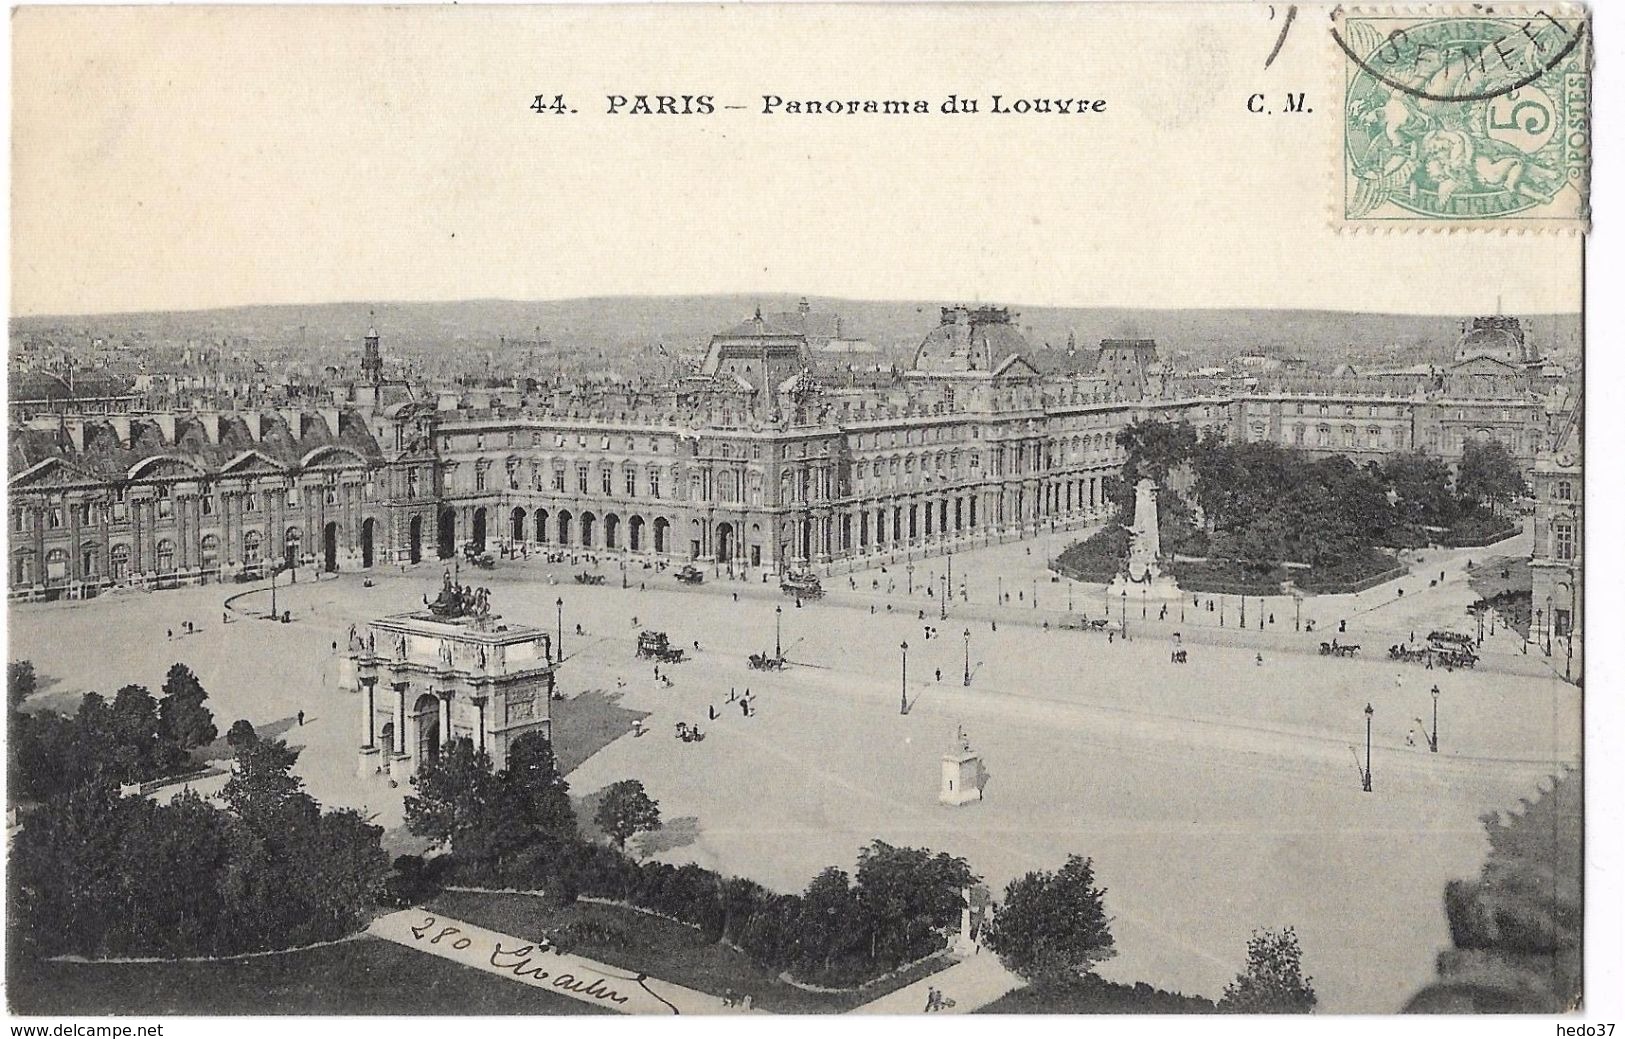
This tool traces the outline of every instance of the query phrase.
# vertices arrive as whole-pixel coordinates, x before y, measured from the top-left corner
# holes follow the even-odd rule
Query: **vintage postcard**
[[[5,1006],[20,1021],[180,1021],[215,1015],[355,1015],[366,1032],[428,1031],[440,1015],[1191,1015],[1491,1014],[1574,1015],[1591,1008],[1582,859],[1586,240],[1592,209],[1592,16],[1583,8],[1192,3],[462,7],[22,7],[14,11],[6,514],[8,692]]]

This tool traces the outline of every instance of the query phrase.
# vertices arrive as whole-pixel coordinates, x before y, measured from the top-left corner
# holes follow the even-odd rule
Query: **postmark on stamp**
[[[1341,166],[1334,218],[1341,227],[1584,231],[1587,223],[1591,143],[1589,22],[1582,8],[1482,7],[1467,9],[1394,10],[1341,10],[1334,16],[1333,35],[1342,65]]]

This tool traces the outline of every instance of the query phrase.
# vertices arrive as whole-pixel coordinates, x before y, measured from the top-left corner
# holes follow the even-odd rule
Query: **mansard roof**
[[[249,430],[253,415],[227,414],[218,416],[218,437],[211,440],[207,426],[215,416],[174,415],[172,433],[167,428],[169,416],[147,415],[71,418],[50,428],[14,427],[9,435],[8,468],[13,483],[49,459],[65,461],[74,472],[108,482],[183,474],[182,469],[191,469],[194,476],[244,475],[250,472],[288,471],[319,464],[378,464],[384,457],[362,416],[352,411],[330,412],[259,413],[259,437]],[[70,431],[68,423],[83,423],[82,436]],[[167,458],[173,465],[161,466],[151,463]],[[328,426],[336,414],[337,430]]]

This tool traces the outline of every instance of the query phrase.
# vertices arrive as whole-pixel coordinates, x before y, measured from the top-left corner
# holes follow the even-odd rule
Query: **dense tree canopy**
[[[86,782],[54,795],[29,814],[13,845],[10,878],[21,946],[32,955],[215,955],[288,947],[341,936],[359,926],[380,888],[388,863],[379,842],[383,831],[349,810],[323,813],[291,771],[297,753],[267,740],[247,746],[226,792],[226,811],[187,793],[166,804],[120,794],[108,783]],[[145,719],[149,711],[136,691],[123,694],[128,720]],[[93,705],[92,713],[113,716],[118,709]]]
[[[1096,963],[1115,954],[1114,942],[1104,908],[1105,890],[1096,886],[1091,860],[1072,854],[1058,871],[1032,871],[1010,882],[998,913],[988,928],[985,940],[1010,969],[1031,981],[1081,975],[1090,971]]]
[[[1529,495],[1529,489],[1517,464],[1505,447],[1499,441],[1475,439],[1466,443],[1458,468],[1455,487],[1461,508],[1467,511],[1483,507],[1493,515],[1519,497]]]
[[[526,733],[509,747],[507,768],[493,773],[490,757],[466,739],[455,740],[442,747],[439,759],[411,779],[416,793],[405,798],[406,821],[411,832],[448,846],[462,863],[475,871],[494,871],[498,876],[517,862],[528,861],[558,841],[576,837],[576,822],[566,782],[558,771],[549,742],[542,734]]]

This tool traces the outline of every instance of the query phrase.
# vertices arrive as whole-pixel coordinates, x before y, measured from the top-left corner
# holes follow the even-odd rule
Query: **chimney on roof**
[[[85,448],[86,430],[83,415],[64,416],[62,424],[63,429],[77,454],[83,454]]]
[[[301,439],[303,435],[303,413],[297,408],[279,408],[278,412],[287,425],[290,435],[296,440]]]

